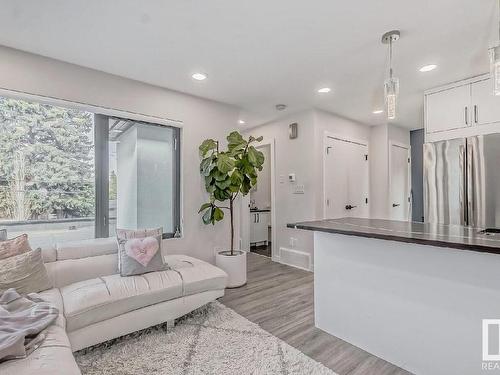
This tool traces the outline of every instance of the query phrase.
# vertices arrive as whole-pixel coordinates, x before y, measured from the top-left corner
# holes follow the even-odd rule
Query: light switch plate
[[[293,193],[296,194],[304,194],[305,190],[305,188],[304,184],[298,184],[294,186],[294,190]]]

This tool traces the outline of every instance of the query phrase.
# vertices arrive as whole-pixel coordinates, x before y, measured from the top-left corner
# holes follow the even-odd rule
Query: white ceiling
[[[276,103],[288,104],[287,112],[317,107],[370,125],[384,123],[384,115],[373,115],[372,110],[383,106],[383,83],[388,54],[387,49],[380,41],[381,35],[390,29],[400,29],[402,36],[395,46],[395,75],[401,79],[400,111],[396,124],[410,128],[422,128],[422,94],[425,89],[489,71],[487,48],[496,38],[497,20],[496,0],[309,0],[214,0],[206,1],[184,0],[154,0],[148,1],[126,0],[43,0],[2,0],[0,16],[0,44],[203,97],[236,105],[242,108],[242,117],[250,127],[283,115],[274,109]],[[209,78],[201,82],[193,81],[189,75],[196,71],[206,72]],[[432,63],[438,64],[438,69],[425,74],[417,71],[420,66]],[[315,91],[322,86],[332,87],[332,93],[320,95]]]

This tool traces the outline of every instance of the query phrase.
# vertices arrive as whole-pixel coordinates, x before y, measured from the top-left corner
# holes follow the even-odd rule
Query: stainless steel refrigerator
[[[475,227],[483,229],[492,228],[500,228],[500,134],[493,134],[424,144],[424,221],[431,223],[456,224]]]

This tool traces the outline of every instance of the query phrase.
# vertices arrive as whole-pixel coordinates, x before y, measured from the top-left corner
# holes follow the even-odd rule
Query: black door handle
[[[393,203],[392,206],[393,208],[396,207],[400,206],[400,204]]]
[[[346,205],[345,208],[346,210],[350,210],[357,207],[358,206]]]

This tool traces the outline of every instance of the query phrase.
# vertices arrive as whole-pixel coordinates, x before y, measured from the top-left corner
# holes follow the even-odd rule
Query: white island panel
[[[315,319],[317,327],[329,333],[416,374],[476,374],[485,373],[482,369],[482,319],[500,318],[500,255],[369,238],[319,232],[314,233],[315,241]]]

